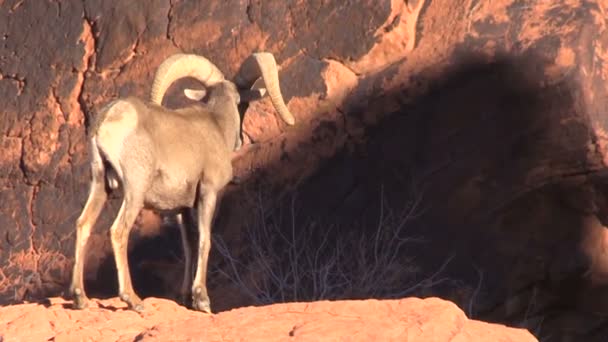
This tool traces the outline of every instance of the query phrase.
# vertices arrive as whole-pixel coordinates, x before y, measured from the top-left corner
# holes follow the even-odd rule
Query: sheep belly
[[[193,207],[195,202],[198,181],[189,179],[191,177],[184,177],[184,175],[172,175],[159,169],[155,175],[149,189],[146,193],[145,198],[144,205],[149,208],[161,211],[173,210],[184,207]]]

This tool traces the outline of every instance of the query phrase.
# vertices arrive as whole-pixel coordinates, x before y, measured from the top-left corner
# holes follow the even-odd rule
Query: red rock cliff
[[[305,184],[302,195],[311,216],[326,216],[328,208],[338,209],[348,217],[369,207],[382,183],[390,201],[403,201],[402,177],[424,188],[425,214],[419,218],[420,233],[428,237],[432,247],[416,254],[433,268],[451,255],[457,255],[450,275],[482,283],[478,314],[484,318],[513,323],[530,319],[530,314],[564,336],[603,337],[608,333],[595,313],[606,309],[608,302],[602,287],[606,283],[605,181],[608,93],[607,1],[496,1],[458,0],[288,1],[16,1],[0,1],[0,74],[2,153],[0,164],[0,301],[10,303],[62,294],[70,277],[75,223],[88,192],[86,128],[96,109],[114,97],[132,95],[147,97],[153,72],[163,59],[177,51],[204,54],[230,77],[251,51],[266,50],[274,53],[279,64],[283,93],[298,123],[287,129],[276,117],[267,100],[250,105],[243,126],[248,143],[234,160],[237,175],[280,188],[293,189],[292,183]],[[109,250],[105,228],[93,236],[86,268],[94,281]],[[222,204],[225,218],[218,223],[228,236],[239,236],[239,189]],[[167,96],[166,105],[179,107],[183,100],[175,85]],[[114,200],[98,224],[107,227],[117,206]],[[561,309],[554,319],[547,315],[555,306]],[[319,196],[320,190],[333,189],[330,196]]]

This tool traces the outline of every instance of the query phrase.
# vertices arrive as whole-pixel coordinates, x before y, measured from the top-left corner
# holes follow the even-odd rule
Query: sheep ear
[[[249,90],[245,90],[240,92],[241,102],[250,102],[262,99],[264,97],[268,94],[265,84],[261,77],[257,79]]]
[[[198,101],[202,100],[205,96],[207,91],[198,89],[191,89],[187,88],[185,89],[184,90],[184,95],[188,98],[192,100]]]
[[[267,95],[267,92],[265,88],[260,88],[262,89],[254,89],[242,91],[239,93],[240,97],[240,102],[243,103],[256,101],[261,99]]]

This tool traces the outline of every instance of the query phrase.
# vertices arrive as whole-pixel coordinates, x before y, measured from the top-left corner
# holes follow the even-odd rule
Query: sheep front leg
[[[122,301],[128,304],[129,308],[135,311],[140,312],[144,310],[143,302],[135,293],[132,286],[128,261],[128,244],[129,234],[139,212],[143,206],[142,201],[134,200],[130,195],[127,189],[125,189],[125,197],[118,214],[111,228],[111,239],[114,255],[118,275],[119,289],[119,296]]]
[[[198,213],[199,243],[197,269],[194,281],[192,287],[192,303],[195,310],[211,313],[210,302],[207,291],[206,284],[207,266],[209,253],[211,245],[211,239],[210,237],[211,227],[217,200],[217,191],[208,187],[204,187],[201,183],[200,190],[200,194],[198,202]]]
[[[76,223],[75,259],[74,263],[71,283],[69,291],[73,298],[74,302],[74,307],[78,309],[85,309],[88,305],[88,300],[84,288],[83,274],[84,270],[84,260],[86,256],[86,245],[92,228],[97,220],[105,202],[107,197],[104,180],[104,170],[100,159],[92,163],[92,178],[89,195],[83,210]]]
[[[191,286],[192,272],[192,238],[190,233],[193,229],[194,223],[192,219],[192,214],[190,209],[185,209],[176,216],[178,226],[179,226],[183,251],[184,261],[184,271],[180,293],[182,303],[186,304],[188,296],[189,288]]]

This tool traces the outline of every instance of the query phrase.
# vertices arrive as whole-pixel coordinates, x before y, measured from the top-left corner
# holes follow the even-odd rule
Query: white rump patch
[[[135,107],[130,102],[123,100],[118,100],[109,107],[104,119],[99,128],[96,135],[96,142],[99,147],[121,178],[122,176],[121,171],[118,167],[121,154],[124,147],[124,143],[128,136],[136,130],[138,122],[138,116]]]

